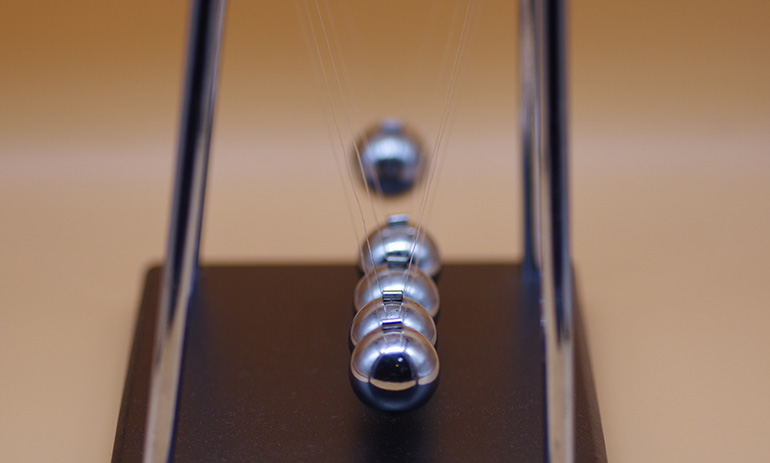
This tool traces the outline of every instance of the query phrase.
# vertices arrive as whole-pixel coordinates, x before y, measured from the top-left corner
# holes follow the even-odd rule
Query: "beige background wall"
[[[571,2],[571,109],[574,248],[609,456],[613,462],[770,460],[770,409],[768,267],[770,256],[770,108],[770,3],[759,1],[584,1]],[[185,2],[34,1],[0,3],[0,461],[104,461],[109,458],[143,270],[163,253],[176,134],[187,10]],[[292,2],[232,2],[229,7],[204,240],[204,258],[209,261],[353,261],[356,243],[343,183],[334,167],[327,104],[305,35],[309,29]],[[449,261],[516,259],[520,240],[516,118],[516,8],[510,2],[477,0],[458,77],[449,134],[428,224]],[[404,58],[404,69],[425,66],[409,86],[398,87],[388,76],[394,69],[371,65],[396,59],[404,46],[361,31],[382,31],[390,20],[405,30],[422,31],[419,21],[439,2],[419,2],[413,15],[390,11],[358,23],[360,41],[344,24],[369,4],[332,1],[351,83],[347,88],[353,121],[343,132],[356,134],[385,112],[418,100],[409,120],[429,139],[435,136],[441,98],[425,90],[441,68],[441,19],[423,48]],[[405,201],[377,206],[382,212],[414,207]]]

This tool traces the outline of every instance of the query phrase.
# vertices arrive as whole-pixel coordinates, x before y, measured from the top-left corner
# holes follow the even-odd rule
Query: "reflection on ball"
[[[368,273],[361,278],[354,291],[354,306],[358,312],[370,302],[382,296],[382,291],[402,291],[404,298],[412,299],[426,310],[433,318],[438,315],[440,305],[439,292],[435,282],[431,278],[418,268],[413,266],[409,268],[391,267],[384,265],[379,267],[374,271]]]
[[[404,327],[412,329],[423,335],[430,342],[435,345],[437,334],[436,325],[427,311],[413,300],[405,298],[401,304],[385,304],[381,297],[368,303],[355,317],[351,326],[350,337],[351,344],[355,346],[367,335],[383,327],[383,320],[391,319],[397,316],[399,321]]]
[[[366,405],[379,410],[390,412],[403,412],[417,408],[426,402],[436,390],[439,378],[439,360],[435,348],[424,336],[408,328],[389,330],[376,330],[363,338],[353,350],[350,366],[350,382],[356,394]]]
[[[421,175],[423,162],[419,143],[405,131],[401,122],[397,120],[385,120],[378,129],[369,133],[359,145],[358,149],[366,181],[372,189],[387,196],[400,194],[410,189],[416,182]]]
[[[405,265],[410,262],[432,278],[436,277],[441,268],[441,263],[438,249],[431,237],[423,230],[418,231],[416,227],[408,223],[406,215],[396,215],[390,217],[387,224],[371,233],[361,250],[360,268],[366,273],[381,265],[399,260]]]

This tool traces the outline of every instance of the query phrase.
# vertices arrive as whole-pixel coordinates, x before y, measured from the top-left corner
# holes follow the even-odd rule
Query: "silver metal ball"
[[[406,132],[401,121],[394,119],[383,121],[377,129],[368,133],[359,145],[358,149],[366,181],[370,187],[379,191],[386,196],[395,195],[405,192],[413,186],[421,175],[423,168],[423,159],[420,146],[416,139]]]
[[[367,405],[376,409],[391,412],[402,412],[417,408],[423,404],[432,396],[438,385],[440,367],[438,356],[434,347],[426,338],[417,332],[408,328],[387,330],[376,330],[363,338],[353,350],[350,366],[350,382],[357,396]]]
[[[431,344],[436,345],[437,331],[435,323],[427,311],[414,301],[406,298],[400,303],[385,303],[381,297],[368,303],[354,318],[350,332],[351,345],[355,346],[367,335],[384,327],[388,323],[398,323],[402,326],[416,331],[425,337]]]
[[[441,263],[437,245],[422,228],[418,234],[416,227],[408,223],[408,217],[404,215],[395,215],[388,218],[388,224],[374,231],[362,245],[360,266],[364,273],[368,273],[373,269],[384,264],[395,266],[401,265],[406,266],[410,262],[434,279],[441,269]]]
[[[390,267],[386,265],[382,265],[362,277],[355,288],[354,295],[354,303],[356,310],[360,311],[369,303],[383,296],[383,291],[402,291],[403,297],[413,300],[429,313],[431,317],[435,317],[439,314],[440,302],[439,292],[435,282],[425,273],[417,267]]]

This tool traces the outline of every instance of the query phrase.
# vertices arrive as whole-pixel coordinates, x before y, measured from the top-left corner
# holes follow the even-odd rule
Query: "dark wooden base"
[[[438,461],[467,462],[519,461],[528,463],[544,461],[544,396],[542,340],[537,303],[537,285],[523,280],[520,265],[446,265],[438,282],[443,306],[438,323],[441,382],[435,396],[422,409],[397,416],[371,410],[359,402],[348,383],[348,332],[354,312],[352,305],[353,289],[360,275],[352,266],[221,266],[201,268],[197,299],[189,318],[174,454],[175,462],[251,461],[286,462],[317,461],[342,462]],[[150,270],[139,315],[113,451],[113,462],[141,462],[160,272],[157,268]],[[577,456],[580,462],[607,461],[596,398],[578,310],[576,333]]]

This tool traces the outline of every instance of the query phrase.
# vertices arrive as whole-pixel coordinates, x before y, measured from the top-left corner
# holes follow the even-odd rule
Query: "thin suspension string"
[[[341,82],[340,75],[344,76],[348,84],[347,92],[349,96],[353,92],[348,70],[339,40],[339,34],[334,32],[338,30],[337,29],[331,9],[328,2],[324,2],[325,9],[327,14],[327,20],[339,58],[339,73],[335,73],[342,101],[344,106],[350,139],[354,141],[354,148],[357,161],[363,170],[363,165],[358,141],[354,137],[353,129],[348,108],[355,105],[351,104],[346,104],[346,100],[349,103],[351,99],[355,101],[355,94],[352,98],[344,99],[344,93],[341,89]],[[369,168],[370,177],[373,181],[375,191],[379,197],[383,197],[384,195],[380,179],[376,172],[376,168],[372,162]],[[374,217],[375,215],[375,225],[379,226],[378,219],[379,215],[372,205]],[[329,44],[329,55],[332,56],[331,47]],[[367,179],[364,175],[363,180],[366,185]],[[373,200],[370,195],[370,201]]]
[[[324,110],[324,119],[326,127],[326,132],[329,139],[329,144],[332,148],[331,154],[343,192],[344,197],[348,214],[348,219],[357,243],[362,242],[356,224],[356,216],[353,202],[355,202],[348,190],[349,186],[345,180],[345,176],[334,148],[336,145],[333,126],[334,111],[332,99],[327,84],[325,93],[328,99],[328,108],[322,105]],[[317,64],[313,69],[316,76],[317,82],[322,82],[325,75],[325,69],[323,65],[323,61],[316,37],[316,32],[307,2],[303,0],[294,0],[295,7],[297,10],[297,17],[302,18],[302,12],[301,8],[304,7],[304,15],[307,22],[302,30],[304,31],[303,37],[308,48],[314,50],[318,59]],[[362,246],[358,246],[357,249],[358,256],[361,261],[365,259]]]
[[[423,57],[417,61],[424,62],[430,61],[425,57],[430,47],[430,42],[429,38],[436,36],[435,30],[437,26],[437,18],[440,16],[438,12],[443,4],[442,0],[432,0],[427,20],[421,29],[422,33],[422,38],[419,42],[419,51],[417,55]],[[328,0],[324,4],[332,39],[338,50],[339,62],[337,68],[350,86],[350,80],[339,40],[339,34],[335,34],[336,27],[334,21],[334,16],[331,11]],[[451,43],[451,31],[444,42],[446,43],[442,55],[440,70],[446,67],[449,56],[452,48]],[[384,197],[379,175],[377,175],[375,166],[370,164],[371,176],[374,184],[374,188],[380,198]],[[359,59],[363,62],[365,68],[371,68],[373,64],[369,63],[370,53],[360,53]],[[417,212],[421,195],[414,195],[411,208],[406,209]],[[456,6],[453,13],[451,23],[456,23],[460,8],[460,3],[456,1]],[[356,24],[348,18],[348,24],[353,30],[353,35],[360,38],[360,34],[355,26]],[[419,66],[414,68],[415,75],[413,77],[416,81],[425,71]],[[385,217],[389,215],[387,204],[383,205],[382,202],[376,202],[385,208],[388,213],[382,216],[378,214],[375,218],[377,222],[381,216],[384,226]],[[354,108],[355,98],[349,98],[347,100],[349,108]],[[437,86],[433,85],[431,93],[439,94],[441,86]],[[352,42],[356,44],[363,43],[363,40],[353,40]],[[349,87],[348,94],[353,93]],[[352,127],[350,127],[350,133],[352,138]],[[351,118],[348,115],[348,124]],[[357,150],[359,145],[354,145]],[[347,9],[343,12],[350,12]],[[360,153],[358,157],[360,160]]]
[[[353,132],[350,114],[341,82],[339,70],[334,59],[334,55],[318,0],[314,0],[315,5],[326,46],[326,50],[328,54],[342,105],[349,134],[353,139]],[[383,288],[373,254],[369,231],[368,231],[362,208],[358,203],[364,229],[366,247],[372,271],[364,273],[370,284],[373,275],[381,294],[383,294]],[[355,151],[356,159],[372,213],[374,217],[375,229],[379,227],[378,220],[379,215],[367,181],[358,143],[354,142],[353,146]],[[355,192],[355,185],[350,164],[346,161],[344,151],[344,143],[340,134],[340,142],[343,154],[343,160],[347,166],[351,187]],[[334,34],[341,66],[346,70],[345,61],[338,40],[338,34]],[[324,3],[333,32],[337,29],[333,22],[331,10],[328,3]],[[382,190],[378,175],[373,175],[375,187],[381,196]],[[338,133],[341,133],[338,120],[334,118]]]
[[[338,70],[334,58],[331,46],[322,13],[321,12],[318,0],[314,0],[320,23],[330,59],[330,61],[336,82],[344,112],[345,117],[349,132],[352,134],[352,125],[347,104],[344,95]],[[354,143],[354,149],[359,168],[361,175],[364,180],[364,188],[370,204],[371,209],[375,219],[375,225],[377,225],[377,218],[379,215],[369,187],[367,182],[360,151],[357,143]],[[382,195],[382,188],[375,174],[375,184],[378,189],[378,194]],[[371,246],[367,235],[367,245],[371,251]],[[372,264],[374,268],[374,261],[372,257]]]
[[[432,181],[435,175],[435,166],[438,162],[438,155],[445,130],[448,110],[453,88],[460,51],[464,42],[465,32],[470,6],[470,1],[466,7],[465,18],[458,42],[458,49],[455,54],[448,90],[445,96],[439,132],[434,143],[434,153],[438,153],[429,177],[428,186]],[[334,59],[334,55],[323,18],[318,0],[315,0],[316,11],[323,31],[328,53],[342,104],[349,132],[352,136],[352,127],[349,108],[344,96],[344,92],[342,88],[339,69]],[[366,177],[358,143],[354,147],[359,167],[376,222],[379,217],[366,181]],[[345,73],[347,70],[337,35],[333,36],[338,51],[340,66]],[[383,193],[379,176],[373,171],[371,176],[377,193],[382,197]],[[445,66],[450,51],[450,41],[448,40],[442,56],[440,69]],[[328,17],[328,21],[332,32],[336,30],[333,17],[327,1],[325,5]],[[367,245],[375,275],[379,285],[379,276],[375,267],[367,232]],[[408,267],[413,265],[415,240],[412,244]],[[459,5],[454,11],[452,23],[455,23],[459,10]],[[426,201],[423,199],[420,217],[424,214]],[[408,276],[404,283],[404,289],[408,292],[409,286]],[[426,187],[424,194],[427,199],[431,188]],[[435,19],[431,24],[430,30],[435,29]],[[432,10],[439,4],[434,0]],[[427,31],[423,31],[428,37],[433,35]],[[419,227],[415,239],[421,234]],[[382,288],[380,284],[380,291],[382,294]],[[436,15],[430,15],[432,19]]]
[[[352,136],[352,125],[339,74],[334,58],[334,56],[318,0],[314,0],[316,10],[322,30],[327,50],[343,108],[349,134]],[[380,294],[384,294],[383,287],[379,275],[373,254],[370,237],[363,211],[359,203],[359,210],[364,228],[365,239],[366,247],[372,270],[371,272],[365,272],[371,285],[371,281],[372,273],[377,284]],[[366,177],[358,144],[354,142],[354,148],[358,165],[363,181],[364,187],[375,222],[375,227],[378,227],[378,212],[374,202],[372,196]],[[346,162],[348,172],[351,185],[355,192],[355,182],[354,182],[350,163]],[[339,123],[335,116],[335,125],[336,123],[344,158],[344,144],[339,127]],[[382,194],[382,190],[378,177],[374,175],[375,181],[375,185],[380,195]],[[339,50],[341,64],[344,66],[344,59],[342,54]],[[329,19],[332,15],[327,2],[326,8],[329,13]]]
[[[437,170],[436,178],[433,182],[434,186],[430,193],[426,210],[422,223],[426,223],[429,221],[433,211],[433,204],[436,197],[436,193],[440,185],[440,179],[443,168],[446,163],[446,161],[438,165]],[[418,233],[419,237],[420,243],[419,241],[420,246],[424,246],[424,242],[426,239],[426,235]],[[447,131],[450,132],[454,122],[454,117],[446,123],[448,127]],[[414,265],[419,267],[420,258],[419,256],[415,258]],[[455,114],[455,112],[450,108],[450,114]],[[408,282],[408,276],[406,281],[405,286]],[[444,136],[448,138],[449,134]],[[414,247],[411,251],[414,252]]]
[[[407,267],[410,268],[414,263],[414,254],[418,241],[425,240],[421,235],[423,221],[434,178],[441,155],[442,143],[448,119],[450,103],[454,92],[461,55],[464,49],[464,45],[467,37],[466,33],[470,15],[472,0],[468,0],[456,52],[444,101],[439,131],[436,138],[435,144],[434,159],[430,166],[430,170],[417,222],[417,228],[411,244],[409,263]],[[405,289],[408,285],[411,272],[407,272],[407,276],[405,282]]]
[[[326,92],[329,102],[333,120],[344,161],[345,146],[335,108],[331,87],[328,78],[327,71],[320,48],[309,7],[305,4],[305,8],[309,21],[315,49],[319,62]],[[356,190],[350,163],[344,162],[347,167],[348,178],[350,182],[351,188],[363,227],[365,241],[369,256],[368,256],[374,268],[374,260],[371,248],[366,218],[364,214],[361,202]],[[344,178],[337,156],[333,156],[337,167],[338,173],[343,180]],[[378,286],[382,293],[382,287],[378,275],[374,271],[374,277]],[[363,263],[365,258],[363,249],[359,248],[359,254]],[[357,242],[361,242],[357,231],[357,227],[353,226]],[[319,19],[323,25],[322,19],[320,16],[320,9],[316,9],[319,13]],[[324,28],[324,34],[328,42],[328,38]],[[317,8],[319,3],[315,0],[316,6]],[[351,210],[351,222],[353,214]],[[332,64],[334,60],[330,57]],[[345,189],[346,194],[347,196],[347,189]]]
[[[457,103],[454,97],[455,88],[454,83],[450,91],[451,94],[448,99],[450,107],[447,112],[446,119],[444,123],[444,131],[441,135],[442,141],[446,142],[450,136],[457,114],[455,110]],[[427,205],[424,218],[422,223],[427,223],[432,215],[433,209],[433,204],[437,195],[437,191],[440,185],[441,174],[446,163],[445,161],[437,165],[435,179],[432,183],[433,186],[427,199]],[[467,39],[459,43],[459,47],[458,60],[462,58],[467,43]],[[446,143],[443,143],[442,148],[445,150]],[[470,17],[468,22],[471,22]]]
[[[354,102],[361,99],[356,93],[355,87],[351,82],[350,73],[346,61],[342,52],[343,48],[340,42],[340,34],[336,24],[335,16],[328,1],[327,0],[324,4],[327,20],[328,25],[329,23],[329,28],[332,32],[331,36],[339,58],[339,66],[340,74],[344,79],[347,87],[346,92],[348,96],[348,101],[352,101]],[[350,26],[350,20],[346,21]]]
[[[448,63],[450,56],[456,56],[456,48],[454,54],[451,54],[453,38],[453,32],[457,29],[456,25],[460,14],[460,2],[454,2],[454,8],[449,22],[450,26],[445,39],[446,45],[443,51],[438,69],[438,76],[446,75],[450,75],[451,67],[447,67],[454,63]],[[426,192],[427,182],[424,182],[420,189],[419,194],[413,195],[409,209],[414,215],[418,213],[422,198]],[[432,99],[439,99],[446,96],[446,91],[442,85],[435,85],[432,89]],[[437,135],[433,141],[432,152],[435,157],[441,124],[441,118],[439,118],[439,123],[436,132]],[[432,163],[428,158],[428,166]]]
[[[441,173],[443,172],[443,168],[446,163],[445,162],[437,166],[436,178],[434,181],[434,186],[430,192],[430,193],[424,219],[424,224],[429,221],[433,211],[433,206],[440,184]],[[447,121],[447,126],[444,137],[448,140],[450,136],[455,121],[456,111],[450,108],[450,120]],[[451,107],[455,107],[454,103]]]
[[[450,59],[452,47],[451,46],[453,33],[457,28],[457,22],[460,11],[460,2],[454,2],[454,7],[449,22],[450,26],[444,41],[446,45],[443,49],[437,75],[447,74],[448,61]],[[428,25],[423,33],[422,45],[420,54],[424,57],[428,54],[430,47],[428,38],[436,36],[437,20],[439,16],[439,10],[443,2],[440,0],[434,0],[431,5],[430,18]],[[408,210],[416,213],[420,204],[420,199],[426,192],[426,186],[422,186],[420,193],[415,195]],[[407,265],[407,270],[413,266],[419,266],[420,257],[414,258],[414,250],[416,246],[412,245],[410,251],[410,260]],[[412,272],[407,271],[404,275],[404,292],[409,293],[412,283],[411,277]],[[432,100],[441,97],[441,86],[435,85],[432,89]],[[431,153],[437,154],[437,140],[440,136],[439,134],[434,141]],[[420,246],[424,244],[425,236],[420,236]],[[440,129],[440,124],[441,120],[439,120],[439,127],[436,134]],[[422,60],[427,62],[427,57]],[[413,239],[417,237],[416,233]]]
[[[444,49],[439,67],[440,71],[446,69],[449,65],[454,65],[454,61],[449,64],[450,56],[450,44],[452,41],[452,31],[456,29],[456,25],[461,12],[461,4],[457,2],[452,13],[452,17],[450,21],[452,25],[445,39],[447,45]],[[411,210],[417,212],[421,203],[420,200],[427,195],[427,182],[423,188],[420,195],[415,195]],[[443,136],[441,131],[442,123],[440,118],[435,142],[434,143],[434,155],[438,157],[438,142]],[[419,266],[420,260],[420,256],[414,257],[413,253],[417,243],[413,244],[410,254],[410,261],[409,266],[413,265]],[[464,46],[464,42],[460,40],[461,34],[458,34],[458,47]],[[420,235],[420,246],[424,245],[425,236]],[[428,217],[420,219],[420,223],[427,223]],[[437,95],[440,91],[440,86],[436,86],[434,89]],[[439,175],[445,162],[439,163]],[[451,96],[445,95],[445,102],[451,100]],[[447,89],[451,89],[451,72],[450,77]],[[458,59],[457,49],[455,49],[454,58]],[[442,114],[442,119],[444,113],[452,110],[445,108]],[[429,201],[428,208],[430,209],[433,201]],[[413,239],[417,239],[418,234],[416,232]],[[408,277],[405,283],[405,288],[408,283]],[[434,197],[435,189],[431,192]]]
[[[439,35],[437,29],[441,15],[441,8],[444,4],[446,0],[433,0],[430,4],[428,18],[423,25],[421,29],[421,36],[419,40],[416,44],[419,50],[417,54],[418,59],[417,62],[426,63],[430,62],[430,57],[434,52],[433,48],[435,44],[431,39],[435,40]],[[451,42],[448,38],[442,42],[446,44],[443,49],[437,75],[441,75],[446,63],[447,56],[449,55],[451,48]],[[425,66],[414,66],[412,71],[413,75],[412,79],[416,81],[420,79],[423,73],[427,70]],[[439,94],[441,86],[437,85],[430,85],[430,101],[434,101]],[[450,23],[450,37],[454,22],[454,18]]]
[[[448,86],[445,94],[439,128],[434,144],[434,160],[431,164],[427,181],[420,204],[420,210],[417,229],[412,242],[408,268],[415,264],[414,252],[418,239],[424,239],[421,234],[428,204],[432,204],[436,192],[431,188],[437,175],[439,161],[442,156],[442,145],[446,132],[450,104],[454,91],[459,60],[466,41],[466,33],[472,0],[468,0],[466,5],[465,14],[452,67]],[[326,27],[318,0],[314,1],[329,58],[349,131],[352,135],[352,127],[348,105],[345,100],[338,68],[334,56]],[[315,30],[313,36],[317,54],[323,70],[324,81],[331,106],[338,138],[344,154],[344,142],[332,97],[332,92],[326,68],[324,64]],[[372,267],[375,267],[367,225],[360,199],[356,193],[350,164],[346,162],[348,174],[366,235],[366,243]],[[369,187],[365,181],[364,185],[376,223],[378,215]],[[366,178],[359,148],[356,143],[355,151],[362,177]],[[335,28],[328,3],[325,5],[329,16],[328,20],[333,32]],[[441,67],[444,67],[450,44],[446,46]],[[381,190],[378,176],[374,175],[375,186],[380,194]],[[345,69],[342,53],[338,51],[340,58],[340,65]],[[409,286],[408,278],[405,282],[405,289]],[[339,168],[339,162],[335,156],[335,162]],[[378,282],[380,277],[374,272]],[[336,37],[335,44],[340,48]]]

